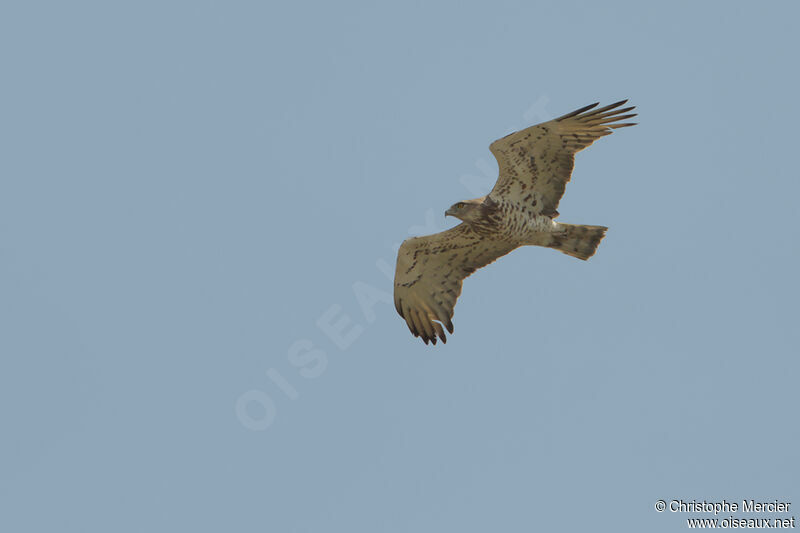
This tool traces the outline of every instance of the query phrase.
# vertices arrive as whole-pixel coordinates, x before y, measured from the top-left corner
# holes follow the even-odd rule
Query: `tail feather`
[[[606,234],[607,227],[586,225],[558,224],[561,231],[552,234],[550,243],[547,246],[558,250],[568,255],[584,260],[589,259],[595,252],[600,242]]]

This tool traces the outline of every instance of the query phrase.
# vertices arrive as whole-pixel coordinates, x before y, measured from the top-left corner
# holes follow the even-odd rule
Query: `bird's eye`
[[[460,209],[464,208],[465,204],[462,202],[458,202],[456,205],[457,208]]]

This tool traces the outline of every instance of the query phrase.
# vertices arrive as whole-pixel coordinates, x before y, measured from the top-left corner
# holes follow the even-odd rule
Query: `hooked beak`
[[[445,212],[445,216],[455,216],[452,208],[450,208]]]

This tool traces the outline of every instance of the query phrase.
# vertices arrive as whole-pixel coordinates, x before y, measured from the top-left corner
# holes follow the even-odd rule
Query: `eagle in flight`
[[[570,179],[576,153],[617,128],[636,124],[621,122],[635,116],[632,106],[621,108],[627,99],[598,109],[596,103],[551,120],[511,134],[492,143],[489,148],[499,164],[499,179],[487,196],[455,203],[444,213],[464,221],[451,229],[432,235],[407,239],[399,248],[394,284],[394,299],[396,310],[405,321],[413,335],[421,337],[424,342],[446,342],[445,327],[452,335],[454,306],[461,292],[463,280],[477,270],[523,245],[535,245],[553,248],[573,257],[586,260],[594,254],[607,229],[603,226],[575,225],[556,222],[558,204]]]

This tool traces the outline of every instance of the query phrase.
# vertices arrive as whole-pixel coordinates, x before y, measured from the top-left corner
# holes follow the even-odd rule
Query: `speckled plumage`
[[[635,124],[620,122],[636,115],[627,113],[634,107],[620,108],[627,100],[594,110],[598,104],[590,105],[558,118],[511,134],[492,143],[490,149],[499,164],[499,178],[488,196],[455,204],[446,212],[463,220],[462,224],[440,233],[406,240],[399,249],[395,278],[394,298],[397,311],[405,320],[412,334],[421,337],[425,343],[447,340],[443,329],[453,332],[452,318],[456,301],[460,294],[463,280],[476,270],[523,245],[536,245],[550,247],[577,258],[586,260],[593,255],[607,228],[600,226],[575,225],[556,222],[558,204],[570,179],[575,154],[601,137],[612,133],[613,129]]]

